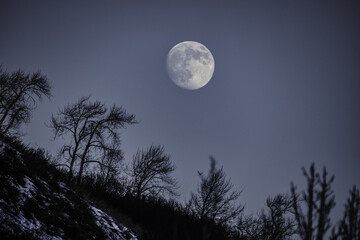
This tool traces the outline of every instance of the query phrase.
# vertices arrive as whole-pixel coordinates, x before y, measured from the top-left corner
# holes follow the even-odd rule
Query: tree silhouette
[[[216,162],[214,158],[210,156],[210,170],[205,177],[203,173],[199,172],[200,182],[196,193],[191,193],[191,198],[187,205],[190,211],[203,221],[211,220],[221,225],[231,224],[239,215],[243,210],[242,206],[236,204],[236,201],[240,195],[240,192],[232,191],[233,185],[224,173],[223,168],[217,169],[216,166]]]
[[[147,150],[143,150],[138,149],[137,153],[134,155],[132,165],[129,171],[129,174],[131,178],[131,190],[134,195],[138,198],[143,197],[154,196],[165,193],[168,193],[172,195],[176,195],[177,181],[169,175],[175,170],[174,164],[170,160],[170,156],[164,153],[164,147],[160,145],[156,145],[152,144]]]
[[[262,210],[260,214],[255,218],[251,216],[247,217],[240,217],[238,225],[238,228],[242,237],[245,239],[256,240],[260,239],[265,240],[284,240],[291,239],[295,232],[295,228],[296,224],[292,214],[293,199],[289,195],[278,194],[273,198],[269,198],[265,201],[268,209],[267,211]]]
[[[316,199],[318,202],[316,210],[318,216],[317,229],[317,233],[316,240],[322,240],[325,234],[331,226],[330,216],[330,212],[335,205],[335,197],[333,192],[331,188],[331,184],[334,180],[334,176],[330,177],[330,179],[327,178],[328,173],[326,169],[327,168],[323,168],[323,172],[321,177],[318,173],[317,176],[317,182],[320,188],[316,193]]]
[[[10,74],[2,70],[0,65],[0,132],[6,135],[14,134],[19,127],[24,123],[28,123],[30,120],[32,112],[35,108],[38,100],[42,100],[44,96],[50,99],[51,93],[51,88],[46,76],[42,75],[40,71],[31,74],[27,74],[23,71],[19,70]]]
[[[307,181],[307,191],[302,191],[302,199],[299,199],[299,195],[296,191],[296,186],[291,182],[291,190],[293,201],[293,208],[298,229],[297,232],[302,240],[312,240],[316,237],[316,240],[322,240],[325,234],[331,225],[329,216],[330,212],[335,205],[334,194],[331,188],[331,184],[334,180],[334,175],[328,179],[328,172],[324,166],[322,176],[318,173],[316,173],[314,164],[311,165],[308,173],[303,167],[303,174]],[[307,213],[304,213],[298,200],[306,205],[307,209]]]
[[[53,114],[49,127],[54,131],[54,138],[65,135],[70,137],[70,143],[63,146],[60,153],[67,158],[69,162],[69,180],[73,175],[75,163],[79,160],[79,168],[76,181],[80,182],[84,169],[87,163],[92,163],[103,164],[97,156],[101,155],[102,157],[110,156],[109,153],[114,153],[114,144],[119,144],[120,142],[118,130],[127,126],[126,125],[136,123],[135,119],[135,115],[129,114],[123,109],[115,105],[109,108],[99,101],[90,102],[90,96],[81,98],[76,103],[68,105],[59,111],[56,118]]]
[[[350,195],[345,206],[345,210],[343,218],[340,222],[337,231],[335,228],[333,229],[331,239],[335,240],[339,239],[348,240],[360,240],[360,196],[359,189],[357,189],[355,185],[349,192]]]

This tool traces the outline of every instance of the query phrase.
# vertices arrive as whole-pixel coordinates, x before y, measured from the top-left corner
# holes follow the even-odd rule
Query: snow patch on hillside
[[[29,235],[41,240],[44,239],[60,240],[62,237],[50,235],[43,231],[43,224],[39,221],[33,215],[29,217],[25,217],[22,211],[15,211],[12,203],[9,204],[1,198],[0,203],[1,203],[0,208],[0,221],[2,224],[1,228],[6,229],[8,233],[12,233],[15,236],[20,233],[17,231],[15,231],[15,226],[21,229],[23,235]],[[24,187],[18,185],[18,189],[22,194],[22,198],[18,201],[21,205],[25,202],[27,197],[32,197],[31,192],[32,186],[33,188],[33,184],[28,178]],[[12,211],[5,211],[2,209],[13,209]]]
[[[60,218],[63,223],[69,222],[74,222],[73,212],[80,206],[94,216],[94,225],[100,228],[106,236],[106,239],[131,240],[137,240],[133,233],[125,227],[117,223],[108,215],[101,210],[93,206],[91,202],[81,198],[63,182],[57,180],[55,183],[58,187],[54,187],[54,182],[53,184],[38,176],[33,176],[32,172],[23,175],[12,175],[6,172],[2,172],[0,176],[0,233],[6,233],[10,236],[21,236],[25,239],[45,239],[60,240],[67,236],[67,227],[50,225],[44,218],[47,213],[49,218],[54,217]],[[0,140],[0,155],[2,155],[2,161],[8,161],[4,155],[6,149],[10,149],[16,154],[17,158],[8,162],[7,168],[20,165],[14,165],[12,161],[20,163],[21,167],[26,168],[24,162],[28,160],[23,158],[21,153],[9,146]],[[66,206],[69,211],[65,209],[61,210],[61,206]],[[44,212],[40,214],[38,209],[42,209]],[[10,171],[14,174],[15,171]],[[51,216],[55,213],[57,215]]]
[[[2,142],[0,140],[0,154],[3,153],[4,150],[6,145]]]
[[[125,227],[121,225],[116,224],[115,221],[101,210],[93,206],[90,206],[91,209],[95,218],[96,218],[95,223],[96,221],[97,226],[101,227],[108,239],[131,240],[137,240],[137,238]]]
[[[20,204],[22,204],[29,198],[33,198],[32,192],[33,194],[36,190],[36,188],[32,181],[26,176],[24,178],[25,184],[24,186],[18,185],[18,187],[17,188],[22,197],[21,201],[20,199]]]

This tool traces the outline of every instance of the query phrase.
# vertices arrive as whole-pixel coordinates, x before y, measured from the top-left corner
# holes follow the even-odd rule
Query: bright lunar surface
[[[198,89],[206,85],[210,80],[213,74],[215,65],[214,59],[211,53],[205,46],[200,43],[193,41],[186,41],[178,44],[173,47],[169,52],[167,58],[167,67],[168,73],[173,82],[180,87],[185,89],[192,90]]]

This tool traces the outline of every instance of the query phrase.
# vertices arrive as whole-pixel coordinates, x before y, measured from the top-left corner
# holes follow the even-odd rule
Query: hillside
[[[60,173],[53,166],[49,164],[41,150],[35,150],[24,147],[21,143],[12,140],[0,138],[0,233],[1,239],[110,239],[133,240],[137,239],[130,230],[114,221],[114,219],[95,206],[92,202],[81,197],[61,180]]]

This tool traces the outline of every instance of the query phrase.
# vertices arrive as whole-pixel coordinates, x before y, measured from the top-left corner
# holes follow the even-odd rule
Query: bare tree
[[[317,227],[317,233],[316,240],[322,240],[325,234],[331,226],[330,215],[330,211],[334,208],[335,204],[335,197],[333,192],[331,188],[331,184],[334,180],[335,176],[331,176],[328,180],[328,172],[324,166],[322,176],[319,174],[317,174],[317,184],[319,185],[319,189],[316,192],[316,199],[318,203],[316,206],[316,211],[318,216]]]
[[[239,219],[238,228],[243,238],[252,240],[256,240],[260,239],[265,240],[285,240],[292,239],[292,237],[295,233],[295,228],[296,224],[292,214],[293,199],[287,195],[279,194],[272,198],[268,197],[266,204],[268,208],[266,213],[263,209],[256,219],[251,216],[247,217],[242,217]]]
[[[349,192],[350,195],[345,206],[345,210],[343,218],[338,225],[337,229],[333,228],[331,239],[336,240],[336,239],[353,240],[360,240],[360,196],[359,189],[357,189],[355,185]]]
[[[87,129],[88,125],[89,119],[96,117],[104,113],[98,109],[104,108],[99,101],[92,103],[89,102],[90,96],[86,96],[88,97],[83,97],[73,104],[69,104],[65,107],[63,109],[59,109],[58,116],[56,117],[52,114],[50,125],[49,127],[53,130],[54,134],[54,140],[58,137],[66,135],[70,137],[70,143],[63,146],[60,152],[64,156],[68,159],[69,163],[69,180],[73,175],[75,162],[79,157],[83,147],[83,143],[89,134]]]
[[[305,201],[308,210],[306,216],[302,211],[299,204],[298,205],[299,200],[299,196],[296,192],[296,186],[291,182],[291,193],[295,203],[293,207],[298,227],[298,233],[302,239],[307,240],[312,240],[314,231],[313,227],[314,215],[314,194],[315,180],[316,182],[315,175],[315,168],[313,163],[310,168],[310,172],[309,175],[303,167],[303,174],[307,180],[307,192],[303,192],[303,201]]]
[[[206,176],[200,172],[198,173],[201,180],[196,193],[191,193],[191,198],[187,205],[190,211],[203,221],[210,220],[222,225],[231,224],[233,220],[235,220],[243,210],[242,206],[236,204],[236,201],[240,195],[240,192],[232,191],[233,185],[224,173],[223,168],[217,169],[216,166],[216,162],[214,158],[210,156],[210,170]]]
[[[46,76],[42,75],[39,71],[32,74],[25,74],[25,72],[21,70],[16,71],[11,74],[4,72],[0,65],[0,132],[6,135],[13,133],[24,123],[28,123],[30,121],[31,113],[35,108],[38,100],[42,100],[44,96],[50,99],[51,95],[51,88]]]
[[[91,163],[101,164],[101,157],[114,150],[114,143],[120,143],[118,129],[126,127],[126,125],[136,123],[135,119],[135,115],[129,114],[123,109],[114,105],[109,109],[102,103],[98,101],[93,102],[89,101],[90,97],[82,97],[82,98],[74,104],[69,105],[64,108],[59,110],[57,117],[52,116],[50,126],[54,133],[54,138],[61,136],[68,136],[70,139],[70,143],[66,144],[62,147],[61,154],[67,158],[69,163],[69,179],[73,176],[75,163],[79,161],[79,167],[77,181],[80,182],[86,164]]]
[[[299,195],[296,191],[296,186],[291,182],[291,191],[294,202],[293,207],[298,229],[297,232],[302,240],[312,240],[315,238],[318,240],[322,240],[330,225],[330,218],[329,216],[330,212],[335,205],[334,195],[331,189],[331,183],[335,180],[333,175],[329,180],[327,177],[328,173],[324,167],[322,177],[320,174],[316,173],[314,164],[311,164],[309,174],[303,167],[303,174],[307,180],[307,191],[302,191],[302,199],[299,199]],[[304,213],[299,202],[305,203],[308,212]]]
[[[131,178],[131,190],[136,197],[142,197],[155,196],[159,194],[167,193],[171,195],[176,195],[176,189],[178,188],[176,180],[169,175],[175,170],[175,166],[170,160],[170,156],[164,153],[164,147],[160,145],[156,145],[152,144],[148,149],[144,150],[138,149],[137,153],[134,155],[132,165],[130,169],[129,174]]]

